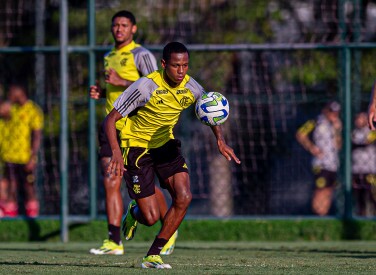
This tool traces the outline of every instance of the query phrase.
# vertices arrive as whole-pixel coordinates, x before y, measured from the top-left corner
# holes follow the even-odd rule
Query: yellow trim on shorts
[[[129,148],[125,148],[124,147],[123,152],[124,165],[127,165],[127,156],[129,152],[130,148],[128,147]]]
[[[148,153],[148,150],[150,149],[146,148],[145,147],[145,151],[141,154],[140,155],[140,156],[136,159],[135,164],[137,168],[141,168],[137,165],[139,164],[137,164],[141,157]]]

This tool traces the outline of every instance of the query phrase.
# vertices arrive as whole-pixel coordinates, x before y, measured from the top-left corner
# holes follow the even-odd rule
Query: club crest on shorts
[[[139,184],[134,184],[133,186],[133,190],[135,194],[140,194],[141,193],[141,189]]]

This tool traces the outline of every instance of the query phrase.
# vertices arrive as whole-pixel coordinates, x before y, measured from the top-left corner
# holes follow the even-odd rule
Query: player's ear
[[[132,34],[135,34],[137,31],[137,25],[133,25],[132,28]]]
[[[163,59],[161,59],[161,65],[164,70],[166,66],[166,61]]]

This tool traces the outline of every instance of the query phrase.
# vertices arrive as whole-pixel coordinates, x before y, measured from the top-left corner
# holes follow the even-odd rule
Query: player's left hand
[[[120,76],[113,68],[109,68],[109,69],[105,71],[105,82],[115,86],[126,86],[126,80],[125,80],[122,78]]]
[[[120,151],[119,149],[119,152],[115,151],[111,158],[111,159],[107,167],[107,173],[112,174],[116,175],[114,176],[122,177],[124,172],[126,170],[124,166],[124,160]]]
[[[233,160],[238,164],[242,163],[241,162],[234,152],[235,151],[222,140],[221,139],[217,141],[218,147],[218,148],[221,154],[229,161]]]

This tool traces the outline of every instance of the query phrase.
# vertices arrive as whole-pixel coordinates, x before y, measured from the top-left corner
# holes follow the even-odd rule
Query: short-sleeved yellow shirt
[[[29,99],[24,105],[20,106],[16,105],[12,106],[11,113],[11,118],[4,125],[7,129],[2,133],[0,155],[1,159],[5,162],[19,164],[26,164],[30,161],[32,146],[32,131],[43,130],[43,124],[44,116],[42,111],[39,106]]]
[[[174,138],[173,129],[179,118],[182,111],[186,109],[196,101],[204,92],[203,87],[187,74],[178,87],[172,87],[167,84],[163,78],[164,70],[159,70],[139,79],[125,90],[114,103],[114,107],[123,117],[127,117],[127,121],[121,132],[121,147],[159,148],[169,140]]]
[[[112,67],[120,76],[122,78],[133,82],[137,80],[142,76],[147,75],[158,69],[155,57],[153,55],[150,51],[133,41],[131,43],[119,49],[114,48],[104,56],[104,63],[105,71]],[[106,115],[113,109],[113,104],[120,94],[124,91],[124,87],[118,87],[107,83],[106,86]],[[116,129],[121,130],[125,122],[125,118],[116,122]]]

